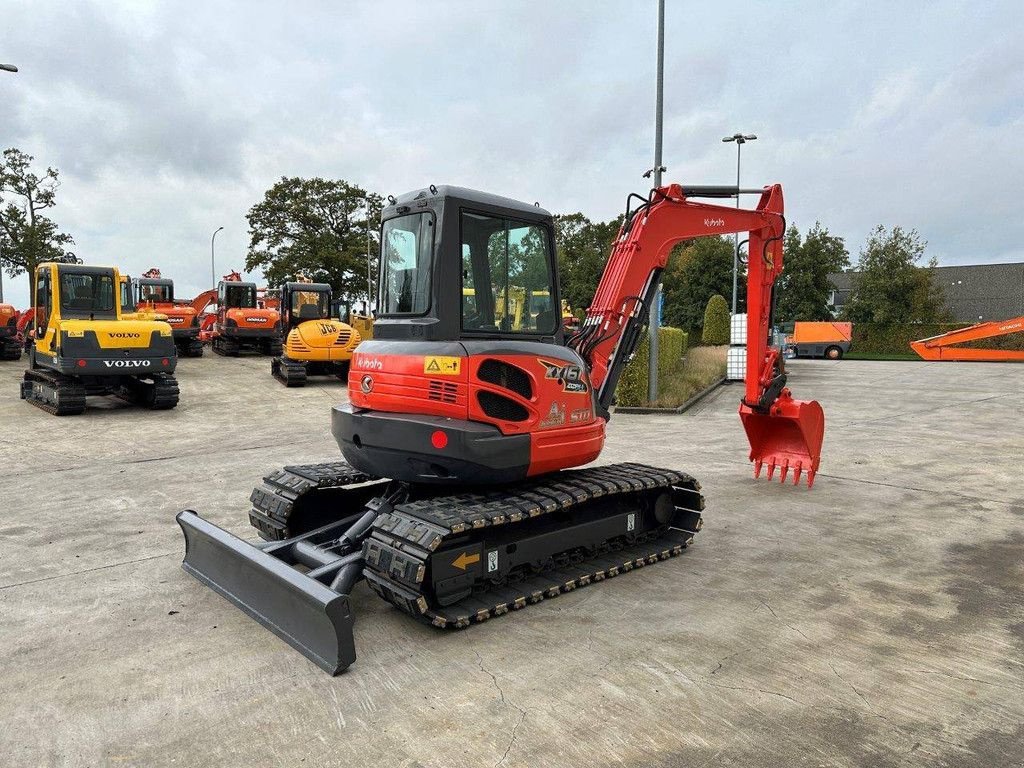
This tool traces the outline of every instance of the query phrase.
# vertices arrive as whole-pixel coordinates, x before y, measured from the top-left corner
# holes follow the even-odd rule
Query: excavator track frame
[[[176,517],[187,541],[182,568],[293,646],[326,671],[335,675],[355,661],[354,618],[348,601],[356,581],[366,577],[373,591],[406,613],[440,628],[459,629],[682,553],[700,529],[704,502],[698,482],[686,474],[631,463],[565,471],[515,484],[504,491],[441,495],[438,488],[418,489],[370,477],[343,462],[290,466],[269,475],[253,492],[250,521],[267,542],[250,544],[185,509]],[[494,584],[482,578],[468,596],[449,605],[432,604],[429,593],[415,590],[424,586],[432,552],[445,552],[445,545],[523,526],[524,537],[535,521],[616,496],[636,502],[642,497],[656,498],[667,493],[672,497],[672,510],[643,530],[627,531],[628,523],[603,545],[583,554],[576,545],[545,559],[549,566]],[[606,525],[609,516],[599,516],[593,523]],[[417,489],[429,495],[416,499]]]
[[[44,369],[25,370],[20,392],[21,398],[38,408],[52,415],[61,416],[79,415],[86,410],[86,389],[83,383],[75,377]]]

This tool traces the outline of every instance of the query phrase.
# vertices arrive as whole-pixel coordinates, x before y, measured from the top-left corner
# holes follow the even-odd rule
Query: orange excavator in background
[[[174,340],[179,356],[192,357],[200,357],[204,352],[199,336],[199,314],[191,302],[175,299],[173,280],[162,277],[161,272],[158,268],[151,268],[134,280],[137,312],[152,312],[160,315],[171,326]]]
[[[269,356],[278,357],[282,352],[281,325],[279,310],[259,307],[257,301],[257,288],[254,283],[242,281],[240,273],[232,271],[219,282],[216,295],[217,311],[213,324],[211,341],[214,352],[227,356],[237,356],[242,349],[250,348]]]
[[[662,272],[675,245],[688,239],[744,232],[749,246],[746,386],[739,410],[757,475],[763,467],[813,483],[819,464],[825,419],[819,403],[792,398],[779,349],[770,346],[773,284],[783,269],[783,194],[780,184],[753,190],[672,184],[630,197],[622,225],[581,328],[566,337],[560,307],[552,215],[538,206],[458,187],[432,186],[390,200],[381,215],[381,272],[373,337],[354,351],[348,378],[349,401],[332,408],[332,433],[346,461],[286,467],[267,476],[251,497],[250,521],[267,543],[251,545],[186,509],[177,516],[187,542],[183,568],[333,674],[355,661],[350,593],[359,580],[400,610],[439,628],[461,628],[682,553],[701,528],[704,503],[697,480],[682,470],[627,463],[581,468],[601,455],[617,382],[642,337]],[[508,305],[513,289],[548,293],[547,310],[514,319]],[[760,196],[754,211],[697,201],[701,198],[733,198],[749,192]]]
[[[1024,333],[1024,316],[1007,320],[984,322],[960,329],[911,342],[910,346],[922,359],[932,361],[972,361],[991,362],[1024,361],[1024,350],[998,349],[971,347],[956,347],[951,345],[961,344],[1018,333]]]
[[[18,330],[18,321],[20,314],[12,305],[0,303],[0,360],[19,360],[22,353],[22,337]]]

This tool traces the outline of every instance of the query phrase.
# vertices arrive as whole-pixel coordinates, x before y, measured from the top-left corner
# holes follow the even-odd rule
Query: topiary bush
[[[649,334],[645,333],[631,362],[627,365],[620,378],[616,391],[616,401],[618,405],[628,407],[638,407],[647,404],[648,380]],[[659,379],[669,375],[686,354],[688,346],[688,334],[681,329],[669,327],[659,327],[658,362]]]
[[[702,343],[706,345],[719,345],[728,344],[730,340],[730,314],[728,304],[723,296],[716,294],[709,299],[705,310],[702,339]]]

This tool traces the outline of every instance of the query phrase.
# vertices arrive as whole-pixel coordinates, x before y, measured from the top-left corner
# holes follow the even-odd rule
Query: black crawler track
[[[443,628],[461,628],[620,573],[680,554],[701,527],[704,502],[697,482],[687,474],[635,464],[620,464],[581,470],[571,470],[490,493],[444,496],[403,504],[377,518],[363,549],[366,564],[364,575],[373,591],[405,612]],[[498,571],[499,558],[539,530],[545,516],[575,514],[573,532],[561,536],[563,547],[508,571]],[[438,590],[440,570],[458,558],[472,558],[476,577],[468,580],[467,596],[447,605]],[[666,492],[671,493],[672,511],[662,522],[638,512]],[[616,534],[581,545],[574,537],[586,535],[586,525],[613,525],[623,520]],[[491,566],[501,575],[495,579],[488,574]],[[557,535],[558,523],[546,526]],[[471,568],[462,566],[468,577]]]
[[[307,380],[307,374],[306,365],[299,361],[294,360],[285,356],[280,356],[274,358],[271,362],[271,371],[273,376],[288,387],[301,387],[305,385]]]
[[[270,475],[253,491],[250,521],[266,542],[251,545],[186,509],[176,516],[187,543],[182,568],[333,675],[355,662],[354,621],[348,596],[362,577],[376,593],[411,616],[441,628],[461,628],[682,553],[700,527],[704,501],[696,481],[684,473],[632,464],[563,471],[503,488],[443,495],[444,487],[412,487],[369,476],[342,462],[287,467]]]
[[[223,335],[212,338],[211,346],[214,352],[219,355],[224,356],[235,357],[239,355],[240,349],[240,345],[233,339]]]
[[[179,388],[175,377],[170,374],[154,374],[150,379],[134,378],[127,378],[117,393],[118,397],[132,403],[154,410],[168,410],[177,406],[179,399]]]
[[[298,536],[327,523],[340,516],[357,511],[371,498],[382,493],[388,482],[370,476],[352,467],[343,460],[316,464],[287,466],[264,477],[262,483],[254,488],[250,497],[252,505],[249,515],[250,524],[257,529],[260,537],[268,541],[279,541]]]
[[[36,369],[25,371],[24,378],[21,384],[21,398],[44,411],[57,416],[78,415],[86,410],[86,389],[79,379],[52,371]]]

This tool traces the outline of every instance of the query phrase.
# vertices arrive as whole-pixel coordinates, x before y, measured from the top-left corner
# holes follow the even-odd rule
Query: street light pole
[[[18,73],[18,67],[11,64],[0,64],[0,70],[14,73]],[[3,303],[3,265],[1,260],[0,263],[0,303]]]
[[[653,187],[660,188],[662,181],[662,157],[664,66],[664,30],[665,0],[659,0],[658,7],[656,97],[655,136],[655,151],[653,172]],[[651,294],[651,302],[649,308],[649,356],[648,403],[653,404],[658,398],[658,359],[660,287],[656,287]]]
[[[366,214],[366,253],[367,275],[367,299],[366,312],[367,316],[371,315],[372,292],[371,269],[371,238],[370,201],[367,197],[366,202],[367,211]]]
[[[737,301],[738,297],[737,293],[738,275],[739,251],[739,233],[734,234],[734,255],[732,279],[732,313],[734,316],[737,312]],[[735,142],[737,146],[737,191],[740,187],[740,167],[741,149],[742,145],[748,141],[756,140],[757,136],[753,134],[747,134],[737,133],[731,136],[722,138],[724,143]],[[740,205],[739,196],[737,193],[736,206],[738,209]]]
[[[217,287],[215,264],[215,239],[218,233],[225,228],[222,226],[213,232],[211,239],[211,267],[212,287],[215,288]]]

